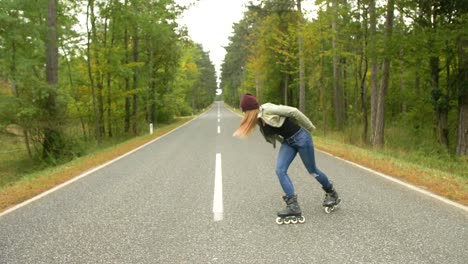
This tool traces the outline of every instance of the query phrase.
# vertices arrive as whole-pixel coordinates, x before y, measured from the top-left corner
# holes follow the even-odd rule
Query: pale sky
[[[219,78],[220,72],[220,68],[225,55],[225,48],[229,43],[228,37],[232,35],[232,24],[238,22],[242,19],[245,6],[250,0],[199,0],[195,5],[186,10],[179,21],[179,24],[186,25],[188,29],[188,34],[193,41],[202,45],[204,50],[210,53],[210,58],[215,66]],[[179,4],[184,5],[195,2],[194,0],[175,0]]]
[[[187,26],[189,36],[193,41],[202,45],[204,50],[210,53],[210,58],[215,66],[219,79],[220,73],[221,65],[225,55],[225,48],[229,43],[228,37],[232,35],[232,29],[233,23],[239,22],[242,18],[247,5],[251,0],[174,0],[181,5],[187,5],[190,3],[196,3],[185,11],[180,20],[178,20],[179,24]],[[314,8],[314,4],[315,0],[304,0],[302,3],[302,8],[305,14]],[[258,3],[254,0],[251,2]]]

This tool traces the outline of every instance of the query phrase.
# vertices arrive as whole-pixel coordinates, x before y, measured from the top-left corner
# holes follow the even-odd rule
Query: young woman
[[[262,134],[269,143],[276,147],[276,140],[281,143],[276,166],[276,173],[282,188],[285,194],[283,198],[286,203],[286,209],[278,212],[277,224],[304,222],[304,218],[297,200],[297,196],[292,182],[287,172],[290,165],[298,152],[304,165],[310,174],[321,184],[325,194],[325,198],[323,204],[327,213],[330,213],[340,201],[337,193],[326,175],[317,168],[315,160],[314,147],[310,132],[315,129],[311,121],[301,112],[297,108],[269,103],[266,103],[260,106],[255,97],[247,92],[241,99],[240,105],[244,115],[239,128],[234,132],[233,136],[244,138],[249,136],[254,131],[256,126],[258,125]]]

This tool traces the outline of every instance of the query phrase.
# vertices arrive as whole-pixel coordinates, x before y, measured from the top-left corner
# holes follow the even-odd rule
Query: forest
[[[238,105],[239,96],[246,92],[256,95],[261,101],[295,106],[307,114],[318,126],[321,136],[339,132],[347,143],[370,147],[375,149],[392,148],[404,152],[414,151],[426,156],[466,157],[468,151],[468,2],[457,0],[355,0],[315,0],[315,10],[303,10],[301,0],[265,0],[249,4],[242,20],[235,24],[222,68],[221,86],[225,101],[234,106]]]
[[[23,142],[20,148],[26,150],[27,156],[22,158],[18,153],[18,159],[24,158],[47,164],[61,163],[85,154],[88,146],[131,138],[149,132],[149,123],[155,127],[172,122],[176,117],[193,115],[213,103],[217,87],[215,68],[207,53],[200,44],[195,43],[189,38],[185,27],[177,24],[177,19],[186,7],[178,5],[172,0],[92,0],[84,1],[62,0],[2,0],[0,4],[0,128],[3,146],[8,146],[9,141],[4,132],[21,136]],[[11,150],[5,147],[1,156],[17,156],[17,149]]]
[[[338,135],[346,143],[376,150],[391,149],[398,153],[413,153],[420,157],[431,157],[429,163],[450,164],[454,161],[465,178],[468,147],[468,2],[459,0],[273,0],[251,1],[246,5],[242,19],[226,30],[232,31],[219,77],[207,51],[199,44],[190,39],[186,28],[176,21],[188,7],[179,5],[173,0],[1,0],[0,5],[0,156],[0,188],[34,171],[64,163],[89,153],[90,149],[116,144],[148,133],[150,124],[157,128],[186,116],[195,116],[211,105],[220,88],[225,103],[237,108],[243,92],[251,92],[261,101],[294,106],[304,112],[318,128],[315,134],[326,137]],[[313,4],[314,8],[304,8],[305,3]]]

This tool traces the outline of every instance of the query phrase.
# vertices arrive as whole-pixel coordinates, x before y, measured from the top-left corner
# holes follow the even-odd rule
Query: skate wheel
[[[332,207],[328,207],[328,206],[324,208],[325,212],[328,214],[332,212],[333,210],[333,208]]]
[[[293,224],[297,224],[298,223],[298,219],[296,218],[292,219],[291,220],[292,225]]]
[[[279,225],[283,224],[284,223],[282,218],[281,217],[277,217],[276,219],[276,223]]]
[[[291,220],[289,219],[285,219],[284,222],[286,224],[290,224],[291,222]]]
[[[305,222],[305,218],[306,217],[302,216],[298,219],[298,222],[302,224],[303,223]]]

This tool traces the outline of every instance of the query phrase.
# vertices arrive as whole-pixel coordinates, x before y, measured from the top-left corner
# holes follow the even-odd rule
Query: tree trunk
[[[360,100],[362,112],[363,131],[362,136],[362,141],[366,143],[368,136],[368,121],[367,96],[366,75],[368,67],[368,64],[367,59],[364,54],[361,54],[360,71],[359,76],[360,74]],[[364,52],[365,48],[365,46],[363,50]]]
[[[133,134],[136,135],[138,134],[138,93],[137,91],[139,83],[139,73],[138,68],[134,68],[133,77],[133,121],[132,126],[133,130]],[[136,64],[139,60],[138,45],[139,45],[138,32],[138,27],[135,27],[135,34],[133,38],[133,59]]]
[[[343,127],[343,102],[342,93],[343,93],[341,85],[340,66],[340,61],[338,52],[337,37],[338,31],[337,27],[338,5],[337,0],[333,0],[333,10],[334,16],[333,14],[332,29],[333,33],[332,42],[332,47],[334,55],[333,56],[333,75],[334,99],[335,115],[335,119],[336,127],[341,131]]]
[[[12,41],[11,64],[11,69],[10,67],[11,76],[11,81],[10,79],[11,85],[11,92],[17,97],[19,97],[19,90],[18,92],[16,77],[17,79],[16,72],[16,52],[17,54],[16,47],[16,41],[14,38]]]
[[[371,136],[370,141],[372,142],[374,141],[374,137],[376,125],[377,108],[378,100],[378,65],[376,51],[374,47],[373,50],[369,57],[370,57],[371,71],[371,126],[370,128],[371,132]],[[371,41],[375,42],[376,34],[377,17],[376,16],[376,0],[370,0],[369,5],[370,24],[369,28]]]
[[[99,122],[99,129],[98,133],[100,138],[103,138],[105,134],[104,113],[104,100],[103,96],[104,84],[104,79],[101,62],[100,57],[100,50],[97,43],[99,43],[95,25],[92,26],[93,30],[94,49],[95,59],[97,71],[96,71],[97,95],[98,114]],[[105,19],[104,32],[104,40],[103,47],[106,47],[107,35],[107,19]],[[94,17],[91,21],[95,21]]]
[[[150,52],[150,59],[151,73],[149,92],[149,118],[148,118],[150,123],[153,123],[153,126],[157,125],[156,124],[156,85],[157,71],[154,52],[153,48]],[[192,109],[195,109],[193,105],[193,95],[192,98]]]
[[[125,90],[126,94],[125,99],[125,107],[124,128],[124,132],[129,134],[130,130],[130,107],[131,105],[129,93],[130,87],[130,81],[128,77],[126,75],[125,80]],[[128,29],[126,25],[124,31],[124,36],[125,56],[125,65],[129,65],[129,53],[128,46],[129,42]],[[125,7],[127,7],[127,1],[125,1]]]
[[[158,71],[156,61],[155,49],[151,44],[148,49],[148,53],[149,63],[148,61],[149,69],[148,97],[147,106],[147,119],[148,123],[152,123],[155,128],[156,124],[156,120],[157,114],[156,116],[157,109],[156,100],[157,100],[156,96],[157,84],[156,79],[157,81],[157,73]],[[192,105],[192,109],[194,109],[193,103],[193,93],[192,91],[191,101]]]
[[[46,78],[47,82],[50,87],[46,105],[45,106],[45,110],[47,121],[44,129],[43,152],[43,157],[58,157],[61,149],[63,147],[62,136],[59,130],[57,115],[58,114],[56,101],[58,80],[58,46],[57,23],[57,0],[49,0],[48,4],[47,19],[46,65]]]
[[[92,33],[89,27],[89,22],[93,28],[95,25],[94,18],[95,20],[94,11],[94,0],[89,0],[88,4],[87,13],[86,25],[88,38],[87,39],[87,54],[88,72],[88,76],[89,76],[92,95],[93,106],[95,121],[95,132],[96,138],[99,144],[101,142],[101,138],[99,130],[100,128],[98,109],[96,99],[96,94],[94,80],[91,63],[92,58],[91,57],[91,45]]]
[[[324,69],[325,67],[324,56],[319,56],[319,60],[320,74],[319,79],[320,101],[320,109],[322,110],[323,130],[323,136],[326,136],[327,130],[327,105],[326,88],[328,85],[325,80],[325,76]],[[324,52],[326,49],[325,45],[326,45],[324,40],[321,44],[321,48],[320,52]],[[320,34],[324,34],[323,28],[321,26],[320,29]]]
[[[28,129],[23,128],[23,134],[25,138],[25,142],[28,155],[28,156],[31,160],[33,158],[32,155],[30,144],[29,133]]]
[[[431,81],[433,102],[435,113],[437,125],[436,126],[436,130],[438,142],[446,148],[448,148],[448,102],[440,87],[439,78],[439,57],[433,55],[430,59]]]
[[[456,154],[459,156],[464,156],[468,155],[468,39],[464,38],[459,41],[458,49],[459,59],[458,88],[459,90],[458,118],[457,141]]]
[[[110,46],[108,49],[107,56],[107,67],[108,67],[106,79],[107,79],[107,133],[110,138],[114,137],[113,136],[113,129],[112,122],[113,124],[112,115],[112,75],[110,70],[109,70],[112,66],[111,58],[114,46],[115,40],[115,28],[116,20],[114,16],[114,13],[112,13],[110,19],[109,23],[111,24],[112,28],[110,29],[111,33]],[[114,1],[110,0],[109,6],[114,7]]]
[[[299,106],[299,110],[304,113],[305,113],[305,106],[306,102],[305,97],[306,97],[305,90],[305,66],[304,57],[303,24],[303,17],[301,5],[301,0],[297,0],[297,7],[299,15],[299,29],[298,34],[299,56]]]
[[[107,76],[107,126],[108,136],[111,137],[113,136],[112,125],[113,122],[112,117],[112,84],[111,86],[112,75],[110,71],[108,71]],[[114,35],[115,30],[114,29],[115,21],[113,24],[111,21],[112,25],[112,33],[111,38],[110,45],[107,56],[108,56],[107,63],[109,69],[112,65],[111,64],[111,58],[114,45],[115,38]]]
[[[368,67],[368,60],[366,55],[367,45],[367,39],[368,35],[367,28],[367,23],[368,19],[367,14],[367,10],[363,7],[362,18],[362,29],[364,33],[361,53],[359,69],[360,85],[360,99],[362,115],[363,130],[362,135],[362,142],[367,142],[368,136],[368,119],[367,98],[367,87],[366,83]],[[359,9],[361,4],[359,0],[358,3]]]
[[[406,87],[405,74],[404,76],[405,71],[405,67],[403,67],[403,63],[400,69],[400,89],[401,93],[403,96],[401,104],[401,112],[403,115],[405,124],[406,126],[407,117],[406,119],[407,113],[407,108],[408,110],[407,104],[406,91]],[[400,50],[400,57],[403,58],[405,57],[405,51],[403,47],[401,47]],[[399,23],[403,25],[404,23],[404,18],[403,14],[400,14],[399,19]]]
[[[133,70],[133,98],[132,96],[133,102],[132,100],[133,105],[132,112],[133,116],[132,129],[134,135],[138,135],[138,86],[139,78],[138,67],[134,67]],[[138,44],[139,46],[138,31],[138,25],[135,25],[133,39],[132,38],[133,48],[132,46],[133,52],[133,61],[135,64],[138,63],[139,59]],[[139,10],[138,6],[135,6],[135,12],[137,15]]]
[[[47,52],[46,61],[46,73],[47,83],[52,86],[52,91],[49,95],[49,102],[52,110],[55,110],[56,104],[56,92],[58,81],[58,47],[57,24],[57,0],[49,0],[47,16],[47,47],[46,54]]]
[[[376,123],[373,146],[379,148],[384,147],[384,139],[385,117],[385,99],[389,85],[391,56],[390,45],[392,37],[393,26],[394,12],[394,0],[388,0],[387,5],[387,12],[385,32],[385,53],[382,71],[383,71],[383,74],[380,92],[379,91],[377,110]]]

